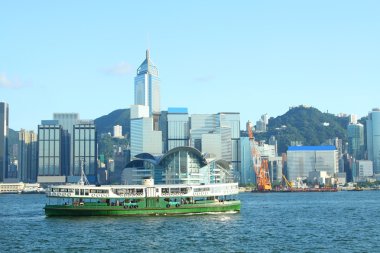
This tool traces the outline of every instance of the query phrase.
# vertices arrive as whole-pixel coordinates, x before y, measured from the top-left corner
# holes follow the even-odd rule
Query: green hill
[[[326,140],[336,138],[342,139],[344,143],[347,141],[347,134],[346,129],[348,122],[348,117],[338,117],[332,114],[327,113],[323,113],[316,109],[311,107],[300,106],[291,109],[283,115],[275,118],[270,118],[268,124],[268,131],[265,133],[254,134],[257,140],[268,140],[271,136],[275,136],[278,142],[278,150],[279,154],[286,152],[287,148],[291,143],[291,141],[299,141],[304,145],[320,145],[326,142]]]
[[[98,134],[107,133],[112,133],[113,131],[113,126],[117,125],[121,125],[122,127],[123,135],[128,134],[129,134],[130,130],[130,110],[129,108],[127,109],[119,109],[112,112],[107,115],[102,116],[94,120]]]

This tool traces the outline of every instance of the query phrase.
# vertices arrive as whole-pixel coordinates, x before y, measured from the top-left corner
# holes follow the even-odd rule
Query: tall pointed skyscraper
[[[137,70],[137,75],[135,78],[135,105],[144,105],[149,107],[149,117],[156,113],[160,113],[160,81],[157,67],[153,63],[150,59],[149,50],[146,50],[146,58]]]

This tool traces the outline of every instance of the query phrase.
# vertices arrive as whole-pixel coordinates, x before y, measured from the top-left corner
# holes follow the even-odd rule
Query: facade
[[[228,127],[217,127],[214,132],[210,133],[203,134],[202,137],[202,149],[208,152],[205,152],[211,156],[209,157],[215,157],[215,159],[222,159],[227,161],[231,161],[232,159],[232,154],[231,133],[231,129]]]
[[[66,172],[64,174],[69,175],[74,165],[73,164],[72,154],[73,150],[73,125],[77,124],[79,120],[79,114],[77,113],[54,113],[53,116],[53,120],[57,120],[59,125],[61,125],[63,132],[63,141],[62,152],[64,153],[64,157],[68,157],[68,159],[64,159],[62,162],[62,170]]]
[[[380,110],[379,108],[375,108],[369,113],[367,123],[367,142],[368,160],[369,160],[373,161],[373,165],[374,173],[376,174],[380,174]]]
[[[355,163],[355,170],[356,168],[355,175],[355,181],[365,181],[365,178],[372,177],[374,174],[373,166],[373,162],[372,161],[364,160],[357,160]]]
[[[350,124],[347,126],[348,138],[348,153],[354,157],[356,159],[363,159],[364,157],[364,127],[362,124],[358,123],[356,124]]]
[[[241,142],[240,140],[241,146],[241,163],[240,178],[239,182],[241,185],[256,184],[256,176],[253,168],[252,159],[252,155],[249,137],[241,137]]]
[[[314,171],[326,171],[330,175],[334,175],[338,172],[339,166],[338,152],[335,146],[289,146],[287,153],[287,178],[289,181],[296,180],[299,178],[306,178],[309,176],[309,172]]]
[[[234,112],[222,112],[217,114],[218,116],[217,120],[218,126],[222,128],[225,127],[229,127],[231,132],[231,160],[226,160],[231,163],[232,168],[236,174],[236,176],[239,174],[241,165],[240,158],[241,157],[240,152],[241,152],[240,147],[241,149],[240,142],[240,113]]]
[[[131,119],[131,130],[130,134],[131,154],[131,159],[138,154],[145,152],[155,154],[162,154],[162,131],[153,131],[153,118],[151,117],[149,118],[139,118]]]
[[[8,155],[8,147],[9,125],[9,109],[8,104],[4,102],[0,102],[0,182],[3,182],[6,177],[7,179],[8,175],[9,160]]]
[[[157,67],[153,63],[150,58],[149,49],[146,52],[146,58],[137,70],[137,75],[135,78],[135,105],[144,105],[149,107],[149,117],[156,113],[160,113],[160,84],[159,73]]]
[[[220,138],[223,142],[222,147],[223,151],[219,153],[229,152],[230,153],[223,155],[229,163],[231,163],[232,167],[235,172],[239,172],[240,170],[240,113],[226,112],[222,112],[217,114],[195,114],[191,115],[190,145],[204,153],[211,153],[215,152],[216,146],[211,149],[211,145],[207,145],[207,147],[203,147],[202,144],[206,144],[213,139],[218,139],[218,137],[209,136],[209,134],[221,134]],[[227,128],[230,132],[230,139],[226,138]],[[226,146],[230,146],[227,151]],[[201,138],[207,138],[204,140]]]
[[[62,160],[67,159],[69,157],[64,157],[64,153],[62,152],[63,140],[63,131],[61,127],[56,120],[51,120],[47,121],[42,121],[38,128],[38,182],[45,182],[43,177],[54,177],[65,176],[65,171],[62,170]]]
[[[32,183],[37,182],[37,175],[38,171],[37,162],[37,134],[32,131],[26,131],[22,128],[19,133],[19,146],[18,144],[19,152],[18,150],[19,180],[22,182]]]
[[[93,121],[81,121],[73,126],[73,153],[72,160],[73,166],[70,172],[70,176],[81,176],[81,164],[83,161],[83,166],[84,172],[90,181],[94,181],[96,176],[97,162],[97,140],[95,126]]]
[[[191,117],[191,128],[190,132],[191,146],[201,151],[202,151],[202,135],[214,131],[217,126],[216,118],[216,114],[192,114]]]
[[[167,151],[177,147],[184,146],[189,146],[190,132],[189,125],[190,125],[188,112],[187,108],[168,108],[167,115],[167,147],[165,147],[166,152]]]
[[[269,175],[270,173],[271,182],[280,182],[282,181],[283,171],[283,163],[281,155],[276,157],[269,157],[268,159]]]

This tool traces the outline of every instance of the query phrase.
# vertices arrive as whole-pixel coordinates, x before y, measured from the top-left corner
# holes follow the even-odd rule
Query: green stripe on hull
[[[223,212],[234,211],[240,211],[240,201],[227,201],[229,202],[210,204],[194,204],[182,205],[178,207],[162,208],[125,208],[121,206],[98,206],[94,207],[86,206],[77,206],[47,205],[45,208],[45,214],[48,216],[128,216],[161,215],[173,215],[193,213]]]

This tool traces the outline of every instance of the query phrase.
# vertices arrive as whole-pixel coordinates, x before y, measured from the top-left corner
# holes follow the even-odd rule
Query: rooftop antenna
[[[84,161],[82,158],[80,162],[81,170],[81,176],[79,181],[78,184],[83,185],[89,185],[89,182],[84,172]]]

